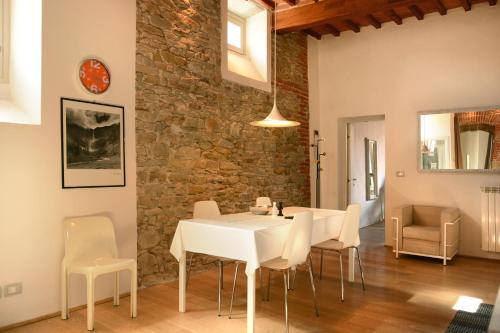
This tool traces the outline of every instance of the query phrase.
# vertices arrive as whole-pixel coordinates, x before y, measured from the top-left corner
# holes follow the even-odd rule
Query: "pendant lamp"
[[[272,109],[268,116],[263,120],[251,122],[250,124],[254,126],[263,127],[288,127],[299,126],[300,124],[299,122],[288,120],[283,117],[280,113],[277,107],[276,72],[277,72],[276,67],[277,58],[276,35],[277,35],[276,28],[276,3],[275,1],[274,12],[274,104]]]

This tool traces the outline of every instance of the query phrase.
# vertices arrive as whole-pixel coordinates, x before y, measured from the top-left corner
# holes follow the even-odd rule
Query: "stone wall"
[[[306,36],[302,34],[278,35],[278,104],[283,115],[303,123],[299,128],[266,129],[249,126],[250,121],[265,118],[272,106],[272,94],[236,84],[221,79],[220,14],[220,2],[213,0],[137,0],[136,116],[138,217],[138,266],[141,285],[150,285],[178,277],[176,260],[169,253],[169,247],[179,219],[191,218],[194,201],[212,199],[217,201],[223,214],[246,211],[258,196],[269,196],[274,200],[282,200],[285,205],[310,205],[309,172],[307,50]],[[209,267],[200,264],[207,259],[198,255],[194,270]]]

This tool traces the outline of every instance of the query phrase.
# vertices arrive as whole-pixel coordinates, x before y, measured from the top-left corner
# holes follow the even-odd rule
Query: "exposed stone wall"
[[[287,205],[310,205],[308,135],[307,40],[304,34],[291,34],[278,36],[278,102],[281,113],[303,124],[298,128],[264,129],[250,126],[248,122],[264,118],[272,108],[272,97],[270,93],[232,83],[221,79],[220,13],[219,0],[137,0],[137,55],[136,104],[138,222],[138,258],[140,282],[143,286],[177,278],[177,264],[169,252],[169,247],[179,219],[191,218],[194,201],[212,199],[217,201],[223,213],[247,211],[257,196],[269,196],[274,200],[282,200]],[[204,259],[200,255],[193,269],[204,269],[200,264]]]

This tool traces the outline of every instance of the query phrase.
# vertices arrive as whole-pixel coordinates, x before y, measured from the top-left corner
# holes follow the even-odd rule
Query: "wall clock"
[[[109,88],[111,80],[110,73],[106,65],[101,61],[97,59],[93,58],[89,58],[82,61],[80,65],[79,72],[79,78],[82,85],[88,92],[95,94],[101,94],[105,92]]]

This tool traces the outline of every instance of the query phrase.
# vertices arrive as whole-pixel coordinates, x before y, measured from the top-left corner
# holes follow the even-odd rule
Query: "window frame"
[[[229,22],[239,27],[240,29],[240,34],[241,48],[239,48],[233,45],[229,44],[229,41],[227,44],[227,48],[232,51],[236,52],[240,54],[246,54],[245,49],[246,51],[246,20],[243,18],[232,12],[228,10],[228,14],[226,22],[229,23]]]
[[[0,83],[9,83],[9,51],[10,53],[9,45],[10,23],[8,0],[0,0],[0,63]]]

